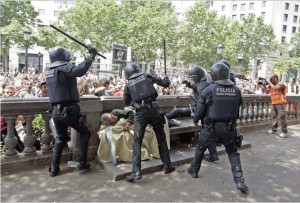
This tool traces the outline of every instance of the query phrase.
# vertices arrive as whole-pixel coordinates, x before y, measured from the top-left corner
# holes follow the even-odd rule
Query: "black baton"
[[[50,28],[51,27],[63,34],[74,41],[86,48],[89,49],[89,47],[85,44],[81,42],[69,35],[53,25],[50,24]],[[106,57],[97,52],[96,54],[105,59],[106,59]]]

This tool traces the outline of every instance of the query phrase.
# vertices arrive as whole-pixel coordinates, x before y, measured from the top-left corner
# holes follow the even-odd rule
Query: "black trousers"
[[[157,108],[152,108],[154,109],[137,109],[135,114],[134,121],[134,133],[133,156],[133,167],[132,172],[136,172],[141,170],[141,149],[142,143],[144,136],[145,130],[147,125],[150,124],[152,125],[156,135],[160,157],[164,166],[164,168],[168,168],[171,164],[170,156],[169,155],[165,132],[164,133],[163,126],[163,121],[161,117]]]
[[[88,144],[90,136],[90,131],[84,121],[83,115],[80,111],[80,107],[76,104],[68,106],[59,108],[57,106],[53,106],[52,114],[52,118],[55,125],[56,131],[55,141],[54,145],[53,154],[52,165],[59,164],[60,158],[62,151],[62,149],[65,145],[69,139],[68,134],[68,126],[72,127],[80,133],[80,137],[79,139],[80,143],[79,152],[79,156],[77,161],[84,164],[86,163],[87,157]]]
[[[186,107],[182,107],[184,108],[176,108],[174,109],[170,112],[166,114],[166,117],[169,119],[174,119],[184,117],[191,117],[191,109]],[[218,142],[219,144],[219,139],[215,138],[216,139],[209,143],[208,150],[210,155],[213,156],[217,157],[217,150],[215,142]],[[195,107],[193,105],[192,109],[194,112]],[[202,124],[203,126],[203,123]]]
[[[240,182],[238,181],[244,180],[241,166],[240,155],[237,151],[237,148],[235,144],[236,140],[236,130],[228,130],[228,123],[222,122],[218,122],[210,126],[205,124],[199,135],[198,139],[197,148],[196,146],[195,156],[192,161],[191,166],[192,171],[198,173],[200,169],[205,150],[209,147],[208,146],[216,137],[219,138],[221,143],[224,144],[229,159],[234,180],[235,183]]]

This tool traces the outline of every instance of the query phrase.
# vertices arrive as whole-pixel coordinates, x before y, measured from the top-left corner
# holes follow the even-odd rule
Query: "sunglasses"
[[[11,94],[13,92],[4,92],[7,94]]]
[[[26,83],[26,85],[32,85],[32,83]]]

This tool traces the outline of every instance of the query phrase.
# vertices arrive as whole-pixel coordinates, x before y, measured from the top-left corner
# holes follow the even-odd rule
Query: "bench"
[[[201,128],[201,126],[198,127],[194,126],[194,124],[192,118],[178,118],[180,119],[175,119],[181,122],[182,123],[178,126],[176,126],[170,127],[170,141],[176,141],[181,138],[183,138],[184,140],[188,139],[186,140],[192,141],[189,139],[193,139],[197,138]]]

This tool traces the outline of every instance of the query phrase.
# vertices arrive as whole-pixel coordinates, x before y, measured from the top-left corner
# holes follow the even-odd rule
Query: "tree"
[[[229,36],[230,31],[229,22],[225,17],[218,18],[216,12],[208,10],[204,2],[198,2],[189,10],[185,14],[186,18],[182,25],[180,32],[180,46],[181,48],[179,52],[180,59],[192,65],[200,65],[208,68],[215,63],[216,63],[218,58],[217,53],[217,45],[222,43],[224,48],[225,48],[224,53],[229,56],[230,54],[230,42],[235,40],[231,40],[225,36]],[[231,33],[230,37],[234,37],[233,33]],[[228,46],[223,43],[228,43]]]
[[[121,25],[120,42],[132,48],[134,54],[140,62],[143,61],[148,62],[152,61],[157,58],[157,49],[163,49],[163,40],[166,39],[167,49],[167,53],[170,57],[174,52],[174,48],[176,44],[176,37],[178,21],[174,6],[170,2],[158,1],[122,1],[121,6]]]
[[[3,42],[7,45],[12,45],[16,44],[20,47],[24,47],[24,41],[23,34],[24,28],[28,27],[30,30],[34,31],[33,27],[40,21],[37,17],[39,13],[35,10],[30,1],[1,1],[0,6],[0,14],[1,42]],[[5,54],[6,58],[5,61],[9,62],[9,47],[11,46],[6,46],[5,50]],[[37,38],[34,35],[31,39],[30,44],[34,44]],[[7,64],[8,68],[9,66],[8,62]]]
[[[264,24],[264,21],[262,17],[256,18],[254,14],[250,14],[242,20],[240,25],[238,38],[239,40],[239,49],[243,56],[243,60],[249,61],[250,59],[254,59],[254,62],[256,65],[258,57],[263,60],[269,56],[271,52],[275,51],[277,47],[277,44],[272,26]],[[257,75],[257,70],[255,70],[255,71]]]
[[[59,24],[57,26],[78,40],[84,43],[90,41],[93,46],[97,48],[98,52],[106,52],[112,50],[112,44],[115,43],[117,38],[121,31],[119,23],[120,22],[119,7],[113,0],[101,1],[102,0],[88,1],[78,0],[74,6],[66,10],[61,11],[58,22],[55,24]],[[78,51],[83,54],[87,52],[85,48],[73,41],[67,38],[63,37],[64,41],[64,46],[74,51]],[[62,43],[62,41],[58,39],[58,44]]]

